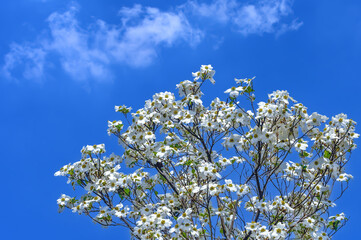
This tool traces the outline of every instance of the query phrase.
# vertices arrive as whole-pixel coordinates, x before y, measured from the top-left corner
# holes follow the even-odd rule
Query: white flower
[[[340,174],[338,178],[335,180],[340,181],[348,181],[354,177],[350,174],[344,173],[342,174]]]
[[[88,145],[82,148],[81,152],[84,154],[98,154],[105,153],[105,145],[103,144],[99,144],[97,145]]]
[[[236,192],[237,190],[237,188],[235,184],[234,185],[231,179],[226,179],[225,182],[226,183],[225,186],[228,191],[232,192]]]
[[[227,149],[232,148],[234,146],[238,145],[238,143],[240,140],[241,136],[237,134],[232,134],[232,135],[228,137],[225,137],[222,139],[226,140],[221,144]]]
[[[306,141],[303,141],[301,140],[295,143],[295,147],[296,151],[301,152],[301,151],[305,151],[307,149],[308,145]]]
[[[108,135],[109,135],[117,133],[121,131],[123,127],[123,125],[122,121],[108,121],[108,131],[107,129]]]
[[[337,221],[341,221],[346,219],[345,215],[343,212],[334,216],[330,216],[329,219],[336,220]]]
[[[115,106],[115,110],[116,112],[120,112],[124,114],[130,113],[129,112],[133,109],[130,107],[128,107],[124,105],[120,106]]]
[[[106,207],[102,207],[99,211],[99,212],[97,216],[97,218],[102,218],[107,216],[109,212],[109,207],[105,206]]]
[[[233,87],[231,88],[226,90],[224,93],[229,93],[230,97],[233,98],[237,98],[239,96],[240,92],[243,92],[243,87]]]
[[[326,122],[328,118],[326,116],[318,114],[318,113],[315,112],[313,113],[309,116],[309,118],[306,122],[306,124],[313,126],[318,126],[322,124],[320,123]]]
[[[286,237],[287,235],[287,229],[285,224],[278,222],[276,226],[274,226],[272,231],[271,236],[272,237],[275,239],[282,239]]]
[[[72,198],[64,194],[62,194],[60,198],[57,200],[57,204],[60,206],[68,206],[69,203],[71,199]]]
[[[116,211],[114,215],[120,218],[125,217],[126,217],[129,213],[130,208],[126,206],[127,207],[125,207],[122,209],[118,211]],[[121,208],[120,206],[119,208]]]
[[[315,223],[315,220],[313,218],[309,217],[307,218],[303,221],[303,224],[308,228],[313,228]]]
[[[229,160],[231,159],[224,158],[221,156],[218,162],[219,162],[220,165],[224,167],[232,164],[233,163]]]
[[[246,230],[250,231],[254,231],[259,230],[257,229],[261,226],[260,225],[258,222],[249,222],[251,223],[247,223],[245,227]]]
[[[197,81],[200,77],[202,80],[206,80],[209,79],[213,85],[215,82],[215,80],[213,78],[215,71],[214,71],[212,66],[210,65],[201,65],[201,67],[200,71],[192,73],[193,76],[195,81]]]
[[[238,84],[241,84],[250,85],[255,78],[254,76],[253,78],[249,78],[239,79],[235,78],[235,82]]]
[[[205,178],[209,177],[213,179],[214,178],[219,177],[217,178],[221,178],[221,176],[218,172],[218,171],[214,166],[213,164],[206,162],[204,162],[199,168],[199,172],[201,177]]]
[[[328,240],[331,238],[326,234],[328,233],[323,232],[319,232],[319,233],[314,232],[313,235],[313,239],[318,240]]]

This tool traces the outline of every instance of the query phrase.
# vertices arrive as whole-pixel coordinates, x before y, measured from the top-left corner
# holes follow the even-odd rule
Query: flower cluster
[[[268,101],[255,103],[254,78],[235,79],[236,86],[225,91],[228,95],[227,99],[215,98],[208,107],[204,106],[201,88],[207,79],[214,84],[214,71],[211,65],[202,65],[199,71],[193,73],[193,81],[185,80],[177,85],[179,99],[171,92],[155,93],[152,98],[146,101],[144,107],[134,112],[127,106],[116,106],[114,111],[122,113],[127,121],[108,121],[108,134],[116,137],[124,150],[121,155],[111,154],[107,157],[104,144],[83,146],[81,160],[63,167],[54,175],[65,176],[74,188],[84,188],[84,195],[78,198],[62,195],[57,201],[60,211],[67,208],[79,214],[84,214],[103,226],[123,226],[129,229],[134,239],[288,239],[329,239],[348,221],[343,213],[328,218],[330,209],[336,206],[334,202],[346,189],[353,176],[345,172],[351,153],[356,147],[354,140],[360,136],[355,131],[356,123],[343,113],[330,118],[315,112],[309,113],[308,108],[291,97],[287,91],[275,91],[268,95]],[[249,102],[248,109],[237,100],[242,96]],[[135,169],[131,171],[121,172],[124,168]]]

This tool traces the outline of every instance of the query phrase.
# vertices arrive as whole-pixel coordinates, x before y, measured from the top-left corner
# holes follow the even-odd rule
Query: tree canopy
[[[59,211],[68,208],[77,213],[86,215],[103,226],[124,226],[130,230],[132,238],[139,239],[329,239],[347,222],[344,212],[331,216],[330,209],[336,206],[335,201],[342,196],[353,176],[345,172],[345,167],[356,145],[353,140],[359,136],[355,131],[355,122],[342,113],[329,118],[316,112],[309,113],[307,107],[293,99],[287,91],[275,91],[268,95],[268,102],[256,102],[254,78],[235,79],[235,85],[224,92],[229,95],[225,100],[216,97],[207,108],[202,103],[202,85],[209,81],[215,83],[213,77],[215,73],[211,65],[202,65],[199,71],[193,73],[193,81],[186,80],[177,84],[179,98],[170,92],[155,93],[151,100],[145,101],[144,107],[134,112],[128,106],[115,106],[115,110],[123,115],[124,120],[108,121],[108,134],[115,136],[124,149],[119,155],[113,153],[106,157],[104,144],[83,146],[81,160],[63,167],[54,175],[67,177],[74,189],[79,188],[84,194],[77,198],[63,194],[58,200]],[[121,172],[122,167],[131,169],[130,173]]]

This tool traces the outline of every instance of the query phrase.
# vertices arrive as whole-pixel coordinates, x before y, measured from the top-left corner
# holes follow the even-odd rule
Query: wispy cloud
[[[239,1],[231,0],[215,0],[209,3],[200,3],[197,1],[191,1],[185,4],[185,8],[190,8],[197,16],[209,18],[210,21],[214,21],[226,24],[232,24],[236,31],[246,36],[252,34],[275,33],[278,35],[290,30],[296,30],[303,24],[296,19],[291,20],[289,24],[281,21],[292,14],[292,0],[271,0],[251,1],[254,3],[243,3]]]
[[[157,56],[157,50],[156,46],[167,46],[169,47],[178,42],[185,42],[192,46],[198,45],[203,35],[201,31],[192,27],[185,16],[182,12],[163,12],[156,8],[146,8],[142,10],[138,4],[131,8],[124,8],[120,10],[123,22],[122,28],[111,26],[102,21],[98,21],[99,31],[97,38],[97,42],[104,44],[106,49],[110,54],[112,58],[118,62],[123,62],[138,67],[149,65],[153,59]]]
[[[5,77],[10,80],[17,81],[19,77],[26,79],[30,79],[39,82],[43,80],[44,67],[45,63],[46,52],[43,48],[39,48],[31,46],[31,44],[27,43],[22,45],[16,44],[12,44],[10,47],[10,52],[4,56],[5,63],[2,68],[2,71]],[[12,71],[21,72],[20,76],[14,76]]]
[[[192,46],[198,45],[202,37],[202,32],[192,27],[182,12],[178,11],[164,12],[156,8],[144,7],[137,5],[131,8],[122,8],[119,12],[122,24],[112,25],[100,20],[85,28],[81,27],[76,17],[78,6],[72,5],[68,11],[62,13],[56,12],[50,15],[47,20],[48,24],[47,37],[41,37],[33,43],[13,44],[10,48],[9,53],[5,55],[5,63],[2,67],[3,74],[10,79],[15,79],[14,72],[19,65],[24,65],[23,77],[27,79],[33,79],[40,82],[45,76],[46,60],[50,54],[57,56],[63,70],[76,80],[81,81],[91,78],[100,81],[111,78],[110,64],[121,64],[136,67],[143,67],[149,65],[156,56],[160,46],[169,47],[179,42],[185,42]]]
[[[72,4],[66,12],[54,12],[47,19],[48,27],[34,41],[21,44],[14,43],[10,46],[10,50],[5,56],[1,72],[6,78],[14,80],[18,78],[30,79],[40,82],[46,78],[47,69],[59,63],[62,70],[75,80],[84,81],[91,79],[98,81],[112,79],[111,65],[126,65],[132,67],[147,67],[155,60],[161,49],[173,46],[180,43],[185,43],[192,47],[196,47],[210,30],[205,25],[201,30],[195,27],[198,20],[213,21],[218,24],[228,25],[237,32],[245,36],[253,34],[273,33],[277,36],[289,31],[298,29],[302,23],[292,17],[292,0],[263,0],[244,3],[234,0],[216,0],[207,3],[190,0],[184,4],[177,6],[171,10],[163,11],[157,8],[147,7],[137,4],[131,7],[124,7],[119,10],[119,23],[111,24],[99,19],[86,26],[79,23],[77,16],[79,9],[78,4]],[[216,49],[222,44],[223,36],[214,48]],[[217,33],[211,32],[212,36]],[[287,17],[287,21],[283,20]]]
[[[51,14],[47,20],[48,22],[51,36],[49,40],[44,39],[42,46],[45,52],[57,54],[62,67],[70,76],[77,80],[81,81],[90,77],[101,80],[109,77],[109,72],[106,65],[109,63],[109,57],[106,51],[100,47],[93,44],[93,37],[99,34],[97,29],[91,29],[88,31],[80,27],[76,17],[76,13],[79,9],[75,6],[72,6],[69,10],[64,13],[58,13],[58,12]]]
[[[194,0],[190,0],[192,1],[189,1],[185,4],[183,6],[184,9],[189,10],[195,15],[203,18],[205,17],[215,21],[225,23],[229,21],[235,13],[235,11],[239,6],[239,4],[234,0],[215,0],[211,2],[203,3]]]

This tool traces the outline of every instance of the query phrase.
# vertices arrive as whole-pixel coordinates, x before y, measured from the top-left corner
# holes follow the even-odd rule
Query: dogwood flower
[[[232,98],[237,98],[240,94],[240,92],[244,91],[243,87],[233,87],[231,88],[226,90],[224,93],[229,93],[229,96]]]
[[[344,173],[343,173],[341,174],[340,174],[338,178],[335,180],[340,181],[348,181],[354,177],[350,174]]]

